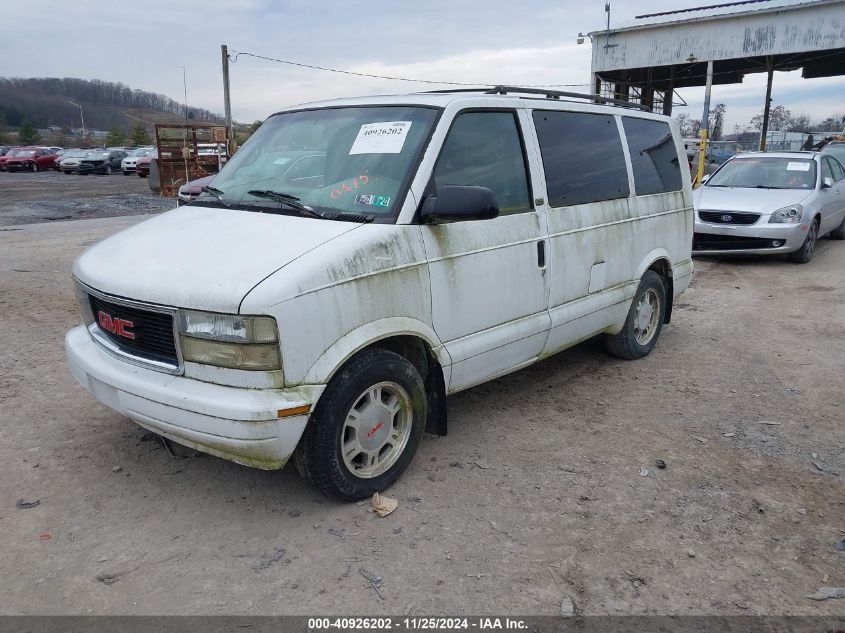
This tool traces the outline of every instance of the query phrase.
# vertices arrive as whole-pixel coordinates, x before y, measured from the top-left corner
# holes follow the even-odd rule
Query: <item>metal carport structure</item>
[[[615,28],[591,32],[592,48],[592,82],[595,93],[638,102],[653,110],[671,115],[674,91],[679,88],[717,84],[741,83],[747,73],[768,72],[762,139],[766,137],[773,71],[790,71],[801,69],[804,79],[845,75],[845,0],[745,0],[740,1],[636,16],[632,23]]]

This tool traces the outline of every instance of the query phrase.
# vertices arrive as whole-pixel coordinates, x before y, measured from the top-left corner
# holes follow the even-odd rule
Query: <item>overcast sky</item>
[[[604,0],[573,1],[423,0],[417,2],[370,0],[156,0],[121,2],[82,0],[3,0],[0,28],[0,76],[37,77],[76,77],[116,81],[183,100],[182,67],[186,68],[189,103],[223,113],[220,44],[226,43],[231,50],[366,73],[445,81],[514,84],[583,84],[570,90],[589,90],[590,46],[576,44],[577,33],[604,28]],[[442,86],[361,78],[294,67],[240,55],[231,68],[233,118],[247,122],[263,118],[286,105],[335,97],[434,89]],[[799,72],[775,74],[773,101],[818,120],[836,112],[845,114],[845,78],[802,80]],[[727,103],[726,133],[761,110],[765,92],[765,75],[749,75],[744,84],[713,87],[713,103]],[[641,1],[613,0],[611,25],[625,23],[644,10]],[[700,118],[704,88],[691,88],[680,92],[690,107],[678,109]],[[649,12],[703,4],[694,1],[650,0]]]

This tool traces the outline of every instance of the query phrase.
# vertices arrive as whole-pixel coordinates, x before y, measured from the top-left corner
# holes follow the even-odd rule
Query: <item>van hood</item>
[[[297,258],[327,242],[362,225],[353,223],[268,214],[239,210],[189,206],[170,211],[105,239],[84,252],[75,262],[73,272],[80,281],[102,292],[126,298],[175,307],[202,309],[237,314],[242,299],[256,284]]]
[[[800,203],[814,191],[799,189],[760,189],[702,186],[694,191],[693,200],[696,211],[703,210],[745,212],[769,214],[786,206]]]

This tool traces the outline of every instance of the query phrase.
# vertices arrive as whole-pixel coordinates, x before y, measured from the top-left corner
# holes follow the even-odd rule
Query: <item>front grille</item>
[[[100,333],[124,353],[142,359],[168,364],[175,367],[179,365],[174,335],[173,314],[161,312],[111,302],[89,294],[89,299],[93,315],[98,324]],[[101,316],[101,312],[108,316],[111,320],[122,319],[132,323],[127,329],[135,338],[129,338],[110,332],[99,326]]]
[[[759,220],[761,214],[742,212],[720,211],[699,211],[699,216],[702,221],[710,223],[723,224],[746,225],[753,224]]]
[[[777,239],[729,235],[720,235],[701,233],[695,233],[693,239],[693,251],[716,250],[738,250],[753,249],[776,248],[774,242],[779,242],[779,247],[785,243],[785,239]]]

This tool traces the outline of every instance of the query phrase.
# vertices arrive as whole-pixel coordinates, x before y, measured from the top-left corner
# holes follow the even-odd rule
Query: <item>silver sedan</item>
[[[756,152],[739,154],[727,161],[694,193],[695,222],[693,254],[788,254],[790,260],[801,263],[809,262],[812,257],[818,238],[827,234],[834,239],[845,240],[845,167],[833,156],[810,151],[770,153]]]

